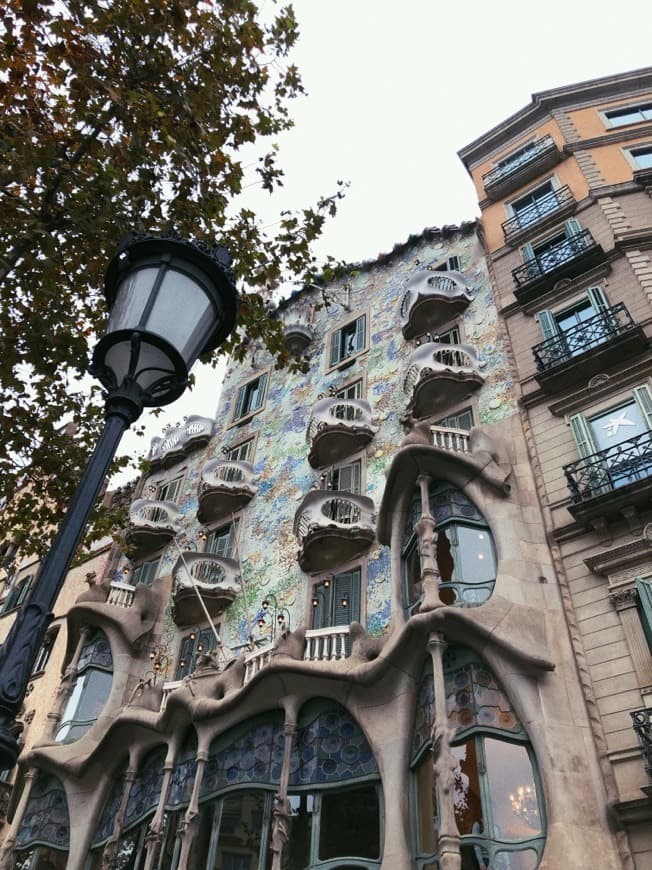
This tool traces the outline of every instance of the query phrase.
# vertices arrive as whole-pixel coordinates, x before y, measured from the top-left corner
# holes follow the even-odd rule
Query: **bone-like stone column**
[[[273,853],[272,870],[281,870],[282,851],[289,838],[290,803],[287,796],[293,740],[297,729],[297,705],[295,699],[287,699],[285,706],[284,739],[284,752],[279,787],[279,791],[275,794],[272,815],[272,826],[270,847]]]
[[[193,870],[189,866],[190,851],[199,826],[199,797],[208,754],[207,750],[197,750],[197,768],[190,802],[180,827],[181,850],[178,865],[178,870]]]
[[[35,768],[31,768],[25,773],[23,790],[10,828],[6,836],[0,852],[0,870],[10,870],[13,863],[13,851],[18,831],[20,827],[31,792],[34,781],[38,772]]]
[[[441,579],[436,560],[436,544],[435,521],[430,511],[429,492],[430,476],[422,474],[417,479],[421,496],[421,517],[414,528],[417,533],[421,563],[421,578],[424,594],[420,607],[421,612],[430,611],[444,606],[439,595],[439,585]]]
[[[115,865],[115,860],[118,844],[121,834],[131,789],[138,773],[135,768],[130,767],[125,774],[125,786],[116,817],[113,834],[104,847],[102,858],[102,870],[111,870]]]
[[[176,747],[172,746],[166,758],[163,770],[164,774],[159,802],[153,818],[148,828],[146,839],[146,848],[147,852],[144,870],[154,870],[162,841],[165,806],[171,778],[174,767],[174,760],[176,752]]]

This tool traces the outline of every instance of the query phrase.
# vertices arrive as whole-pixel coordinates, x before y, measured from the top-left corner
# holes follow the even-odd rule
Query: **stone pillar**
[[[166,759],[163,770],[164,772],[159,802],[153,818],[149,825],[146,840],[146,858],[143,870],[154,870],[158,856],[162,841],[163,833],[163,821],[165,810],[165,806],[171,778],[174,767],[174,760],[175,752]]]
[[[414,528],[417,534],[421,563],[421,578],[424,594],[420,607],[420,612],[430,611],[444,606],[439,595],[440,574],[438,569],[436,557],[436,544],[435,521],[430,511],[429,494],[430,476],[422,474],[417,479],[421,495],[421,517]]]
[[[121,801],[116,816],[113,834],[104,847],[102,858],[102,870],[111,870],[115,865],[115,860],[118,843],[120,839],[125,816],[131,789],[137,775],[137,770],[129,768],[125,774],[125,786]]]
[[[177,870],[192,870],[188,863],[190,856],[190,850],[199,826],[199,798],[205,767],[209,756],[206,750],[197,751],[197,769],[190,802],[180,827],[181,850]]]
[[[619,615],[641,691],[646,701],[652,702],[652,659],[647,641],[638,611],[638,590],[633,586],[611,590],[609,596]]]
[[[73,655],[66,669],[59,686],[56,691],[54,703],[46,718],[47,722],[44,731],[44,736],[50,740],[54,740],[60,718],[71,695],[82,650],[92,634],[89,627],[85,626],[81,629],[79,639]]]
[[[439,840],[440,866],[441,870],[461,870],[460,837],[455,818],[452,792],[457,761],[450,748],[450,744],[456,730],[449,727],[448,722],[443,664],[443,654],[447,644],[442,633],[432,632],[428,639],[428,649],[432,658],[434,694],[434,722],[431,734],[432,738],[433,769],[440,821]]]
[[[25,773],[23,790],[9,830],[4,840],[0,853],[0,870],[10,870],[13,863],[13,851],[17,835],[31,792],[34,781],[38,772],[36,768],[31,768]]]
[[[279,786],[279,790],[274,796],[274,801],[272,813],[272,827],[270,848],[273,854],[272,870],[281,870],[282,853],[289,836],[289,828],[291,812],[290,805],[287,794],[289,781],[291,757],[293,741],[297,728],[295,705],[288,705],[285,712],[284,733],[284,753]]]

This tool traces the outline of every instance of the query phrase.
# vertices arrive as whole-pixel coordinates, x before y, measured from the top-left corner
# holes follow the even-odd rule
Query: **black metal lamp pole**
[[[0,769],[12,768],[18,756],[17,736],[20,729],[15,720],[21,706],[36,656],[53,616],[51,612],[85,528],[89,516],[124,431],[140,416],[144,407],[166,405],[179,397],[187,385],[188,372],[199,355],[220,345],[235,325],[236,293],[227,249],[186,241],[173,232],[165,235],[129,234],[106,270],[105,293],[110,312],[107,331],[96,347],[90,369],[107,390],[105,426],[66,513],[51,548],[44,559],[28,599],[24,603],[0,651]]]

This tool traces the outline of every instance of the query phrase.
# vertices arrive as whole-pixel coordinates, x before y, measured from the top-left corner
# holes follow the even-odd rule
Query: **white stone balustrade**
[[[434,330],[464,310],[472,300],[466,280],[459,271],[432,271],[424,269],[414,274],[408,283],[401,304],[401,316],[403,320],[403,334],[406,339]]]
[[[443,450],[459,453],[471,453],[470,438],[470,432],[466,430],[436,426],[431,426],[432,440],[433,446]]]
[[[174,681],[165,681],[162,688],[162,694],[160,712],[164,712],[166,708],[169,697],[171,693],[183,685],[183,680],[176,680]]]
[[[349,639],[350,625],[341,625],[307,630],[305,634],[306,644],[304,655],[304,661],[336,661],[347,657],[350,653],[350,646]]]
[[[243,679],[243,685],[247,684],[255,674],[256,674],[269,664],[274,646],[270,645],[254,651],[245,656],[245,671]]]
[[[128,608],[133,605],[135,587],[128,584],[113,581],[110,585],[109,594],[107,599],[107,603],[117,607]]]

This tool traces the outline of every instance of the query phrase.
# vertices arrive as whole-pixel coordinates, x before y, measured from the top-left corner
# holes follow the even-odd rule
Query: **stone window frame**
[[[269,392],[271,369],[267,368],[253,376],[247,378],[238,384],[233,393],[232,406],[230,412],[230,417],[227,428],[231,428],[237,426],[250,422],[252,418],[260,413],[265,409]],[[240,396],[244,396],[244,391],[253,384],[264,378],[262,397],[259,404],[254,408],[241,413],[239,411],[242,401]]]
[[[623,104],[606,108],[598,109],[598,114],[607,130],[614,130],[634,125],[652,121],[652,101],[640,101]],[[651,111],[651,117],[647,118],[643,116],[636,120],[627,121],[622,123],[613,123],[611,116],[618,113],[625,114],[631,113],[632,110],[637,110],[644,109]]]
[[[357,359],[366,354],[370,350],[371,325],[370,308],[364,308],[354,314],[349,311],[347,317],[334,325],[327,333],[324,340],[325,354],[325,373],[331,373],[348,367]],[[333,362],[333,355],[332,351],[335,336],[365,317],[364,328],[364,341],[361,347],[344,357],[339,356],[337,360]]]

